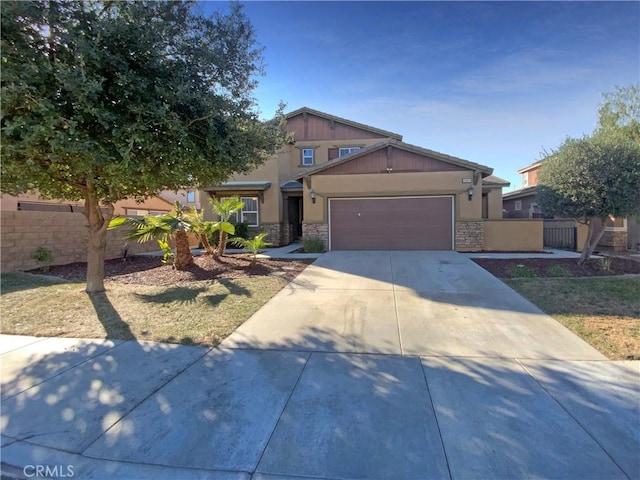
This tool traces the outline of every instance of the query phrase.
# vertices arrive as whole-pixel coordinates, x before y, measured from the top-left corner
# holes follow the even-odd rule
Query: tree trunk
[[[588,230],[587,236],[584,244],[578,264],[581,265],[585,263],[589,259],[603,235],[607,218],[598,219],[592,218],[587,220]]]
[[[176,251],[174,263],[174,267],[178,270],[182,270],[188,265],[193,264],[193,257],[189,245],[187,233],[181,230],[178,230],[175,235],[176,247]]]
[[[91,293],[105,291],[104,282],[104,264],[106,249],[108,224],[113,215],[114,208],[112,204],[108,204],[104,207],[106,211],[101,210],[99,200],[96,195],[94,185],[88,182],[85,192],[85,210],[84,214],[88,222],[87,276],[86,285],[86,292]]]
[[[200,237],[200,241],[201,241],[206,254],[208,255],[212,255],[214,254],[214,250],[211,246],[209,242],[206,234],[201,234]]]
[[[220,229],[219,241],[217,250],[217,254],[218,256],[222,256],[224,255],[224,251],[226,247],[227,239],[227,233],[221,230]]]

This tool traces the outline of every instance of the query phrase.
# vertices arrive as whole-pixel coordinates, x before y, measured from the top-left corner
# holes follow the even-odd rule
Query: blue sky
[[[495,174],[512,182],[511,188],[522,186],[516,170],[539,159],[542,152],[558,146],[567,135],[576,136],[592,132],[597,120],[597,110],[604,92],[640,81],[640,2],[242,2],[265,50],[266,74],[255,94],[262,114],[271,117],[281,99],[289,111],[305,106],[404,135],[406,142],[493,167]],[[203,3],[205,11],[227,7],[223,2]]]

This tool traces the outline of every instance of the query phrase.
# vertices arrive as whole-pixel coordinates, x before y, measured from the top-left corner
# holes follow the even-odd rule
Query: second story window
[[[528,187],[529,185],[529,172],[526,172],[522,174],[522,186],[524,187]]]
[[[187,202],[190,203],[195,203],[195,192],[193,191],[189,191],[187,194]]]
[[[302,151],[302,165],[305,166],[312,166],[314,163],[314,150],[310,148],[303,148]]]
[[[341,147],[343,148],[339,148],[339,157],[343,157],[359,150],[360,150],[360,147]]]

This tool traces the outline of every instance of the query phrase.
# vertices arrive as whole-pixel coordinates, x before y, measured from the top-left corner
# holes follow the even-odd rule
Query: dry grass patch
[[[610,359],[640,359],[640,277],[593,277],[584,279],[578,278],[560,278],[508,279],[504,281],[566,327],[578,335]]]
[[[85,283],[72,283],[56,278],[20,273],[2,274],[2,293],[0,297],[0,307],[2,311],[2,333],[40,336],[147,340],[189,344],[216,345],[247,319],[275,294],[288,283],[288,279],[278,276],[260,276],[185,283],[174,286],[155,286],[109,283],[106,293],[89,295],[84,291]]]

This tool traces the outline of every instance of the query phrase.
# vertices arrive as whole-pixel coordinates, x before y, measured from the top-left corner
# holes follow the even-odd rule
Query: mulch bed
[[[494,259],[476,258],[472,260],[495,276],[501,278],[512,278],[523,276],[520,272],[524,269],[518,266],[522,265],[536,277],[556,277],[560,276],[577,277],[587,277],[632,274],[640,274],[640,261],[632,258],[607,257],[604,263],[599,259],[590,259],[582,265],[578,265],[577,259],[538,258],[530,259]],[[604,268],[610,260],[610,265],[608,269]]]
[[[313,261],[304,259],[294,260],[258,259],[256,266],[250,266],[251,256],[247,254],[229,254],[222,257],[214,258],[210,256],[194,256],[194,264],[190,265],[184,270],[174,270],[171,265],[161,265],[161,257],[143,256],[129,256],[126,261],[120,259],[106,260],[105,265],[105,281],[129,284],[138,284],[154,286],[169,285],[194,281],[211,281],[256,276],[278,275],[288,279],[293,279]],[[86,262],[77,262],[59,266],[51,266],[48,275],[58,276],[70,281],[86,282]],[[32,273],[43,273],[39,270],[33,270]]]

